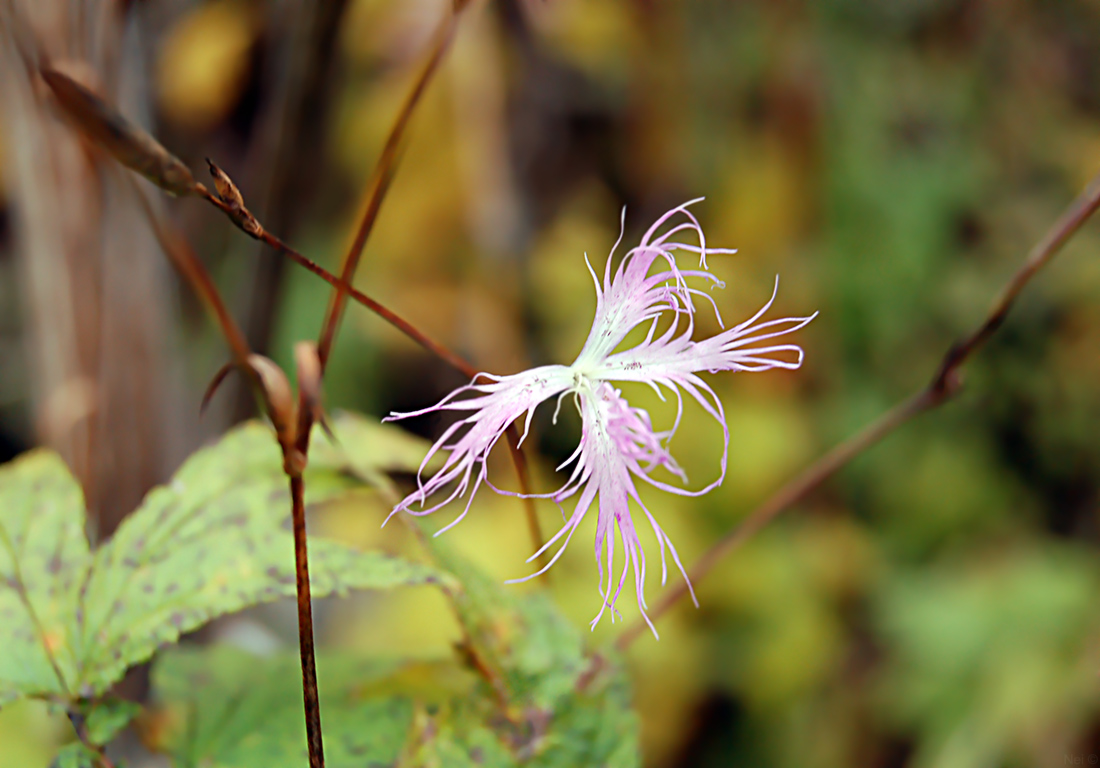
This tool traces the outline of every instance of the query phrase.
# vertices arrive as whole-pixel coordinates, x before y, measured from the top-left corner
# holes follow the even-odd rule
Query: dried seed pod
[[[51,68],[43,68],[40,74],[65,113],[86,136],[109,153],[122,164],[138,172],[163,189],[175,195],[198,194],[198,185],[186,165],[141,128],[127,119],[96,94],[67,75]]]
[[[322,387],[323,371],[321,366],[316,343],[307,341],[295,343],[294,354],[296,362],[301,414],[308,414],[314,423],[318,423],[332,442],[338,443],[324,412]]]
[[[217,196],[223,205],[222,209],[233,222],[249,236],[259,239],[264,233],[264,229],[259,222],[244,205],[243,197],[238,189],[229,176],[212,161],[206,157],[210,172],[214,180]]]
[[[297,407],[290,383],[286,375],[278,365],[268,358],[257,354],[253,354],[248,357],[248,364],[257,375],[264,393],[269,414],[279,439],[285,450],[293,446],[297,430]]]
[[[321,392],[322,372],[317,352],[317,345],[312,342],[305,341],[294,344],[294,355],[296,363],[298,384],[301,401],[316,418],[321,407]]]
[[[278,365],[268,358],[257,354],[249,354],[246,361],[261,389],[266,409],[274,427],[285,457],[290,452],[295,450],[294,446],[298,425],[297,421],[298,411],[296,402],[287,376]],[[213,395],[237,363],[228,363],[218,370],[207,387],[200,408],[200,413],[206,409]]]
[[[233,210],[244,208],[243,197],[228,175],[209,158],[205,158],[214,181],[218,197]]]

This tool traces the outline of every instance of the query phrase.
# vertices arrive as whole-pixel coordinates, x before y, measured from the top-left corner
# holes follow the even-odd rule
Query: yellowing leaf
[[[255,39],[256,27],[252,12],[247,4],[230,0],[198,4],[171,29],[161,49],[156,76],[160,106],[169,120],[191,130],[203,130],[222,119],[234,105],[244,85],[249,67],[249,50]]]
[[[0,469],[0,613],[7,641],[0,659],[0,704],[20,696],[92,697],[106,690],[130,665],[147,659],[158,647],[220,615],[296,593],[292,538],[287,523],[290,504],[280,453],[269,427],[253,421],[229,433],[216,444],[194,454],[167,485],[154,489],[104,546],[91,553],[84,535],[80,489],[62,461],[54,454],[37,451]],[[443,578],[436,570],[376,552],[360,552],[328,540],[312,539],[310,546],[311,585],[314,596],[437,581]],[[317,461],[306,474],[307,503],[329,499],[358,484],[335,460]]]
[[[429,663],[390,662],[324,654],[318,660],[327,763],[336,768],[380,765],[441,766],[495,768],[575,768],[579,766],[638,767],[637,721],[629,705],[629,684],[620,663],[609,657],[584,688],[579,684],[593,659],[584,653],[579,632],[565,621],[543,594],[518,597],[459,558],[434,545],[433,550],[461,582],[446,589],[466,633],[459,655]],[[161,656],[154,670],[153,687],[164,725],[146,735],[155,748],[172,754],[177,765],[216,768],[293,768],[306,760],[297,656],[256,657],[232,648],[215,646],[201,649],[177,648]]]
[[[77,679],[79,650],[75,622],[80,589],[89,568],[89,548],[84,532],[82,491],[59,456],[45,451],[36,451],[0,468],[0,622],[5,634],[4,652],[0,656],[0,706],[23,692],[32,691],[43,694],[65,694]]]

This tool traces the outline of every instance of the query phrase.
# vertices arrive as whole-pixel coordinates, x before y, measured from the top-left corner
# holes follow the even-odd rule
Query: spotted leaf
[[[290,499],[279,450],[269,427],[253,422],[230,432],[216,444],[194,454],[167,485],[154,489],[107,543],[91,553],[83,533],[84,515],[79,487],[59,458],[46,452],[34,453],[0,469],[0,611],[6,646],[0,657],[0,704],[21,695],[91,697],[102,693],[131,666],[149,658],[156,649],[218,616],[252,605],[296,594],[293,543],[289,527]],[[361,552],[331,541],[310,540],[311,585],[314,596],[432,582],[442,578],[436,570],[377,552]],[[306,472],[307,504],[323,501],[361,484],[333,457],[316,463]]]
[[[32,691],[45,695],[68,693],[77,676],[81,650],[75,622],[80,591],[90,567],[89,547],[84,532],[84,506],[80,488],[59,456],[45,451],[34,451],[0,468],[0,620],[4,650],[0,655],[0,705],[22,693]]]

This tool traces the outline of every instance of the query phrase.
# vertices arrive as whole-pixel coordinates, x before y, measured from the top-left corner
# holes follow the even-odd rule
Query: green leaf
[[[100,756],[92,749],[80,742],[73,742],[61,748],[51,764],[51,768],[98,768],[101,764]]]
[[[100,745],[106,745],[136,717],[142,710],[141,706],[134,702],[111,698],[106,698],[95,701],[84,723],[89,743]]]
[[[91,698],[106,690],[129,666],[147,659],[159,647],[217,617],[249,606],[296,594],[293,543],[288,524],[290,501],[280,453],[269,427],[254,421],[226,434],[221,441],[190,456],[169,484],[153,490],[106,544],[90,554],[83,532],[80,490],[61,460],[48,453],[35,453],[0,469],[0,612],[8,646],[0,657],[0,704],[21,695]],[[376,552],[361,552],[328,540],[310,539],[311,594],[320,597],[356,589],[378,589],[440,581],[444,577],[434,569]],[[337,457],[315,462],[306,474],[307,504],[329,500],[360,483],[339,469]]]
[[[556,609],[544,592],[525,593],[516,587],[505,587],[453,553],[437,539],[432,539],[432,548],[439,563],[459,580],[460,588],[448,590],[448,594],[467,636],[470,651],[499,675],[511,699],[542,709],[549,709],[556,705],[561,697],[569,694],[588,664],[580,634]]]
[[[635,768],[641,765],[638,718],[631,706],[631,689],[625,669],[615,659],[607,659],[608,669],[599,675],[583,693],[574,693],[560,701],[542,749],[529,764],[543,768],[568,768],[581,765],[598,765],[604,768]]]
[[[0,706],[23,692],[33,691],[45,695],[66,693],[77,677],[79,648],[74,619],[80,590],[89,566],[88,544],[84,532],[83,502],[80,488],[59,456],[45,451],[34,451],[0,468],[0,625],[4,631],[3,651],[0,655]]]
[[[530,595],[503,587],[435,543],[432,549],[459,580],[445,585],[468,637],[457,657],[431,664],[371,662],[321,654],[319,665],[326,758],[331,766],[383,764],[484,768],[604,766],[630,768],[640,765],[637,718],[630,705],[630,685],[622,666],[614,657],[585,655],[579,631],[562,618],[543,594]],[[292,768],[306,759],[298,657],[253,657],[233,649],[216,647],[197,650],[174,649],[160,656],[153,674],[153,690],[170,723],[158,748],[173,755],[179,767]]]
[[[530,713],[530,720],[503,717],[496,701],[465,677],[457,678],[455,662],[430,666],[355,659],[347,656],[323,654],[318,658],[326,763],[334,768],[370,765],[401,765],[492,768],[601,766],[628,768],[639,765],[636,719],[629,708],[628,685],[620,670],[610,668],[589,691],[562,699],[560,709],[551,713]],[[153,748],[170,755],[178,768],[298,768],[306,759],[298,656],[258,657],[226,645],[203,648],[173,648],[159,656],[151,679],[163,727],[157,729]]]
[[[874,609],[883,637],[889,640],[887,663],[882,674],[882,713],[920,735],[913,765],[960,766],[1008,764],[1012,755],[1041,755],[1032,734],[1064,730],[1068,733],[1084,733],[1100,710],[1092,651],[1100,624],[1093,606],[1100,584],[1100,572],[1093,552],[1070,545],[1052,542],[1037,546],[1008,548],[981,558],[898,573],[886,583]]]
[[[420,729],[410,740],[412,759],[411,764],[419,766],[437,766],[451,768],[513,768],[518,765],[517,758],[494,730],[480,721],[480,708],[464,702],[455,702],[454,707],[436,712],[432,718],[425,717],[418,723]]]
[[[153,490],[116,533],[111,542],[96,552],[82,623],[86,649],[81,680],[88,694],[103,690],[131,664],[149,657],[156,649],[217,616],[296,594],[292,537],[286,525],[291,502],[279,451],[268,428],[256,421],[228,433],[218,444],[193,454],[168,485]],[[310,550],[311,590],[315,597],[357,589],[378,589],[439,580],[434,570],[377,552],[359,552],[329,541],[314,540]],[[352,480],[320,464],[306,475],[307,503],[328,500],[356,484]]]
[[[629,682],[619,661],[611,654],[598,659],[586,654],[580,634],[556,609],[545,593],[526,594],[493,581],[433,538],[431,546],[439,563],[457,577],[460,587],[446,589],[467,636],[466,652],[473,667],[485,677],[479,714],[481,723],[492,723],[499,740],[510,745],[516,758],[525,764],[561,768],[574,765],[635,766],[640,764],[637,717],[630,706]],[[470,710],[467,706],[447,729],[440,727],[435,742],[424,748],[436,750],[442,763],[456,745],[470,747],[480,736],[481,724],[471,728]],[[503,695],[504,718],[491,709]],[[587,680],[593,664],[599,664],[599,672]]]
[[[218,646],[200,649],[175,648],[159,657],[153,673],[153,688],[167,716],[168,726],[156,748],[173,756],[179,767],[296,768],[307,763],[303,717],[300,668],[297,656],[257,657],[232,647]],[[413,703],[396,696],[367,697],[362,694],[371,683],[392,672],[394,664],[321,655],[318,668],[326,762],[332,768],[393,764],[401,753],[413,718]]]

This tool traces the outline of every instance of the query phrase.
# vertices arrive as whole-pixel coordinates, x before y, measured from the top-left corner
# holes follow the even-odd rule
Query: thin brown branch
[[[542,549],[544,541],[534,499],[530,497],[531,489],[529,472],[525,454],[519,443],[519,433],[514,423],[508,426],[506,434],[508,445],[516,472],[522,498],[529,535],[535,552]],[[539,569],[546,565],[550,554],[544,553],[537,558],[536,563]],[[539,577],[544,584],[548,584],[551,578],[548,570]]]
[[[212,193],[205,186],[198,184],[198,194],[227,215],[234,224],[245,233],[279,252],[336,288],[341,289],[357,302],[376,314],[409,338],[469,378],[473,378],[478,372],[472,365],[442,344],[434,340],[411,323],[363,292],[344,282],[338,277],[270,233],[244,206],[238,191],[232,186],[230,196]],[[208,159],[212,173],[232,184],[220,169]]]
[[[361,255],[395,171],[400,143],[413,112],[448,47],[455,28],[458,12],[466,2],[461,2],[440,30],[430,56],[397,118],[379,160],[369,186],[366,208],[351,248],[344,258],[340,275],[322,325],[317,350],[317,386],[319,387],[339,324],[350,285]],[[303,695],[310,768],[323,768],[324,763],[319,698],[317,688],[303,498],[305,489],[299,473],[291,476],[298,606],[299,638],[303,683]],[[304,467],[308,455],[311,429],[314,419],[314,410],[306,406],[303,390],[299,390],[298,431],[293,449]],[[236,220],[240,213],[229,214]]]
[[[214,318],[232,351],[236,363],[244,369],[248,369],[247,361],[251,353],[244,335],[224,304],[215,284],[204,266],[185,239],[174,230],[153,208],[144,191],[130,175],[126,176],[150,224],[157,241],[182,277],[187,281]]]
[[[199,194],[224,213],[245,233],[279,252],[336,288],[341,289],[357,302],[376,314],[425,349],[471,379],[478,372],[473,366],[456,354],[418,329],[414,325],[363,292],[345,283],[338,277],[273,235],[239,202],[229,202],[200,185]],[[214,164],[209,162],[212,170],[222,173]]]
[[[473,366],[448,348],[421,331],[417,327],[374,299],[350,285],[343,285],[344,289],[351,298],[371,311],[429,352],[471,379],[478,372]],[[265,243],[278,251],[338,289],[341,285],[340,279],[303,255],[295,251],[277,238],[264,231],[260,239]]]
[[[1100,176],[1099,174],[1071,204],[1044,236],[1031,250],[1025,262],[1004,287],[983,322],[967,337],[953,346],[945,356],[931,387],[943,387],[948,378],[979,348],[983,345],[1001,325],[1023,289],[1044,266],[1060,251],[1062,247],[1094,213],[1100,205]]]
[[[313,409],[299,407],[300,415],[291,414],[287,403],[274,401],[269,393],[269,385],[257,369],[257,363],[265,360],[251,354],[244,336],[224,305],[215,285],[202,264],[183,238],[171,230],[165,221],[155,212],[140,186],[128,177],[163,249],[181,274],[191,285],[218,322],[234,355],[237,366],[248,375],[263,394],[265,405],[278,430],[279,441],[284,457],[284,469],[289,478],[292,501],[292,518],[295,561],[300,653],[303,682],[303,700],[310,768],[323,768],[324,763],[320,719],[319,693],[317,688],[313,625],[309,584],[308,557],[305,522],[304,485],[301,475],[305,460],[297,445],[297,434],[288,427],[296,419],[312,419]],[[209,193],[201,184],[199,193],[221,206],[226,205]],[[212,384],[215,388],[224,375],[220,371]]]
[[[707,576],[720,561],[740,546],[779,514],[802,500],[853,459],[918,415],[942,405],[955,396],[961,388],[960,367],[983,345],[1001,325],[1022,291],[1040,270],[1100,207],[1100,174],[1073,202],[1032,249],[1024,263],[1008,282],[979,326],[947,351],[931,382],[921,391],[895,407],[851,438],[837,446],[783,487],[702,555],[689,571],[691,582],[697,583]],[[656,620],[689,592],[685,582],[666,592],[650,613],[651,620]],[[643,621],[637,621],[616,639],[616,648],[622,651],[648,628]]]
[[[351,246],[343,259],[340,274],[340,284],[336,286],[322,326],[318,347],[322,370],[326,365],[342,315],[347,295],[347,287],[351,284],[362,254],[396,169],[400,146],[413,113],[438,69],[453,38],[459,15],[468,3],[460,0],[436,33],[430,52],[391,129],[368,185],[366,205]]]
[[[294,230],[304,210],[299,204],[315,177],[314,171],[320,162],[334,92],[337,87],[336,66],[340,56],[339,37],[349,0],[313,0],[287,3],[265,3],[265,26],[270,32],[274,53],[264,65],[263,83],[270,84],[271,96],[257,117],[256,142],[252,142],[241,164],[244,178],[257,193],[253,211],[260,220],[276,222],[284,236]],[[279,289],[287,264],[281,259],[255,259],[249,266],[249,273],[238,291],[240,320],[250,342],[263,350],[269,347],[279,304]],[[234,413],[246,414],[251,403],[239,397]],[[251,250],[257,256],[263,244]]]

